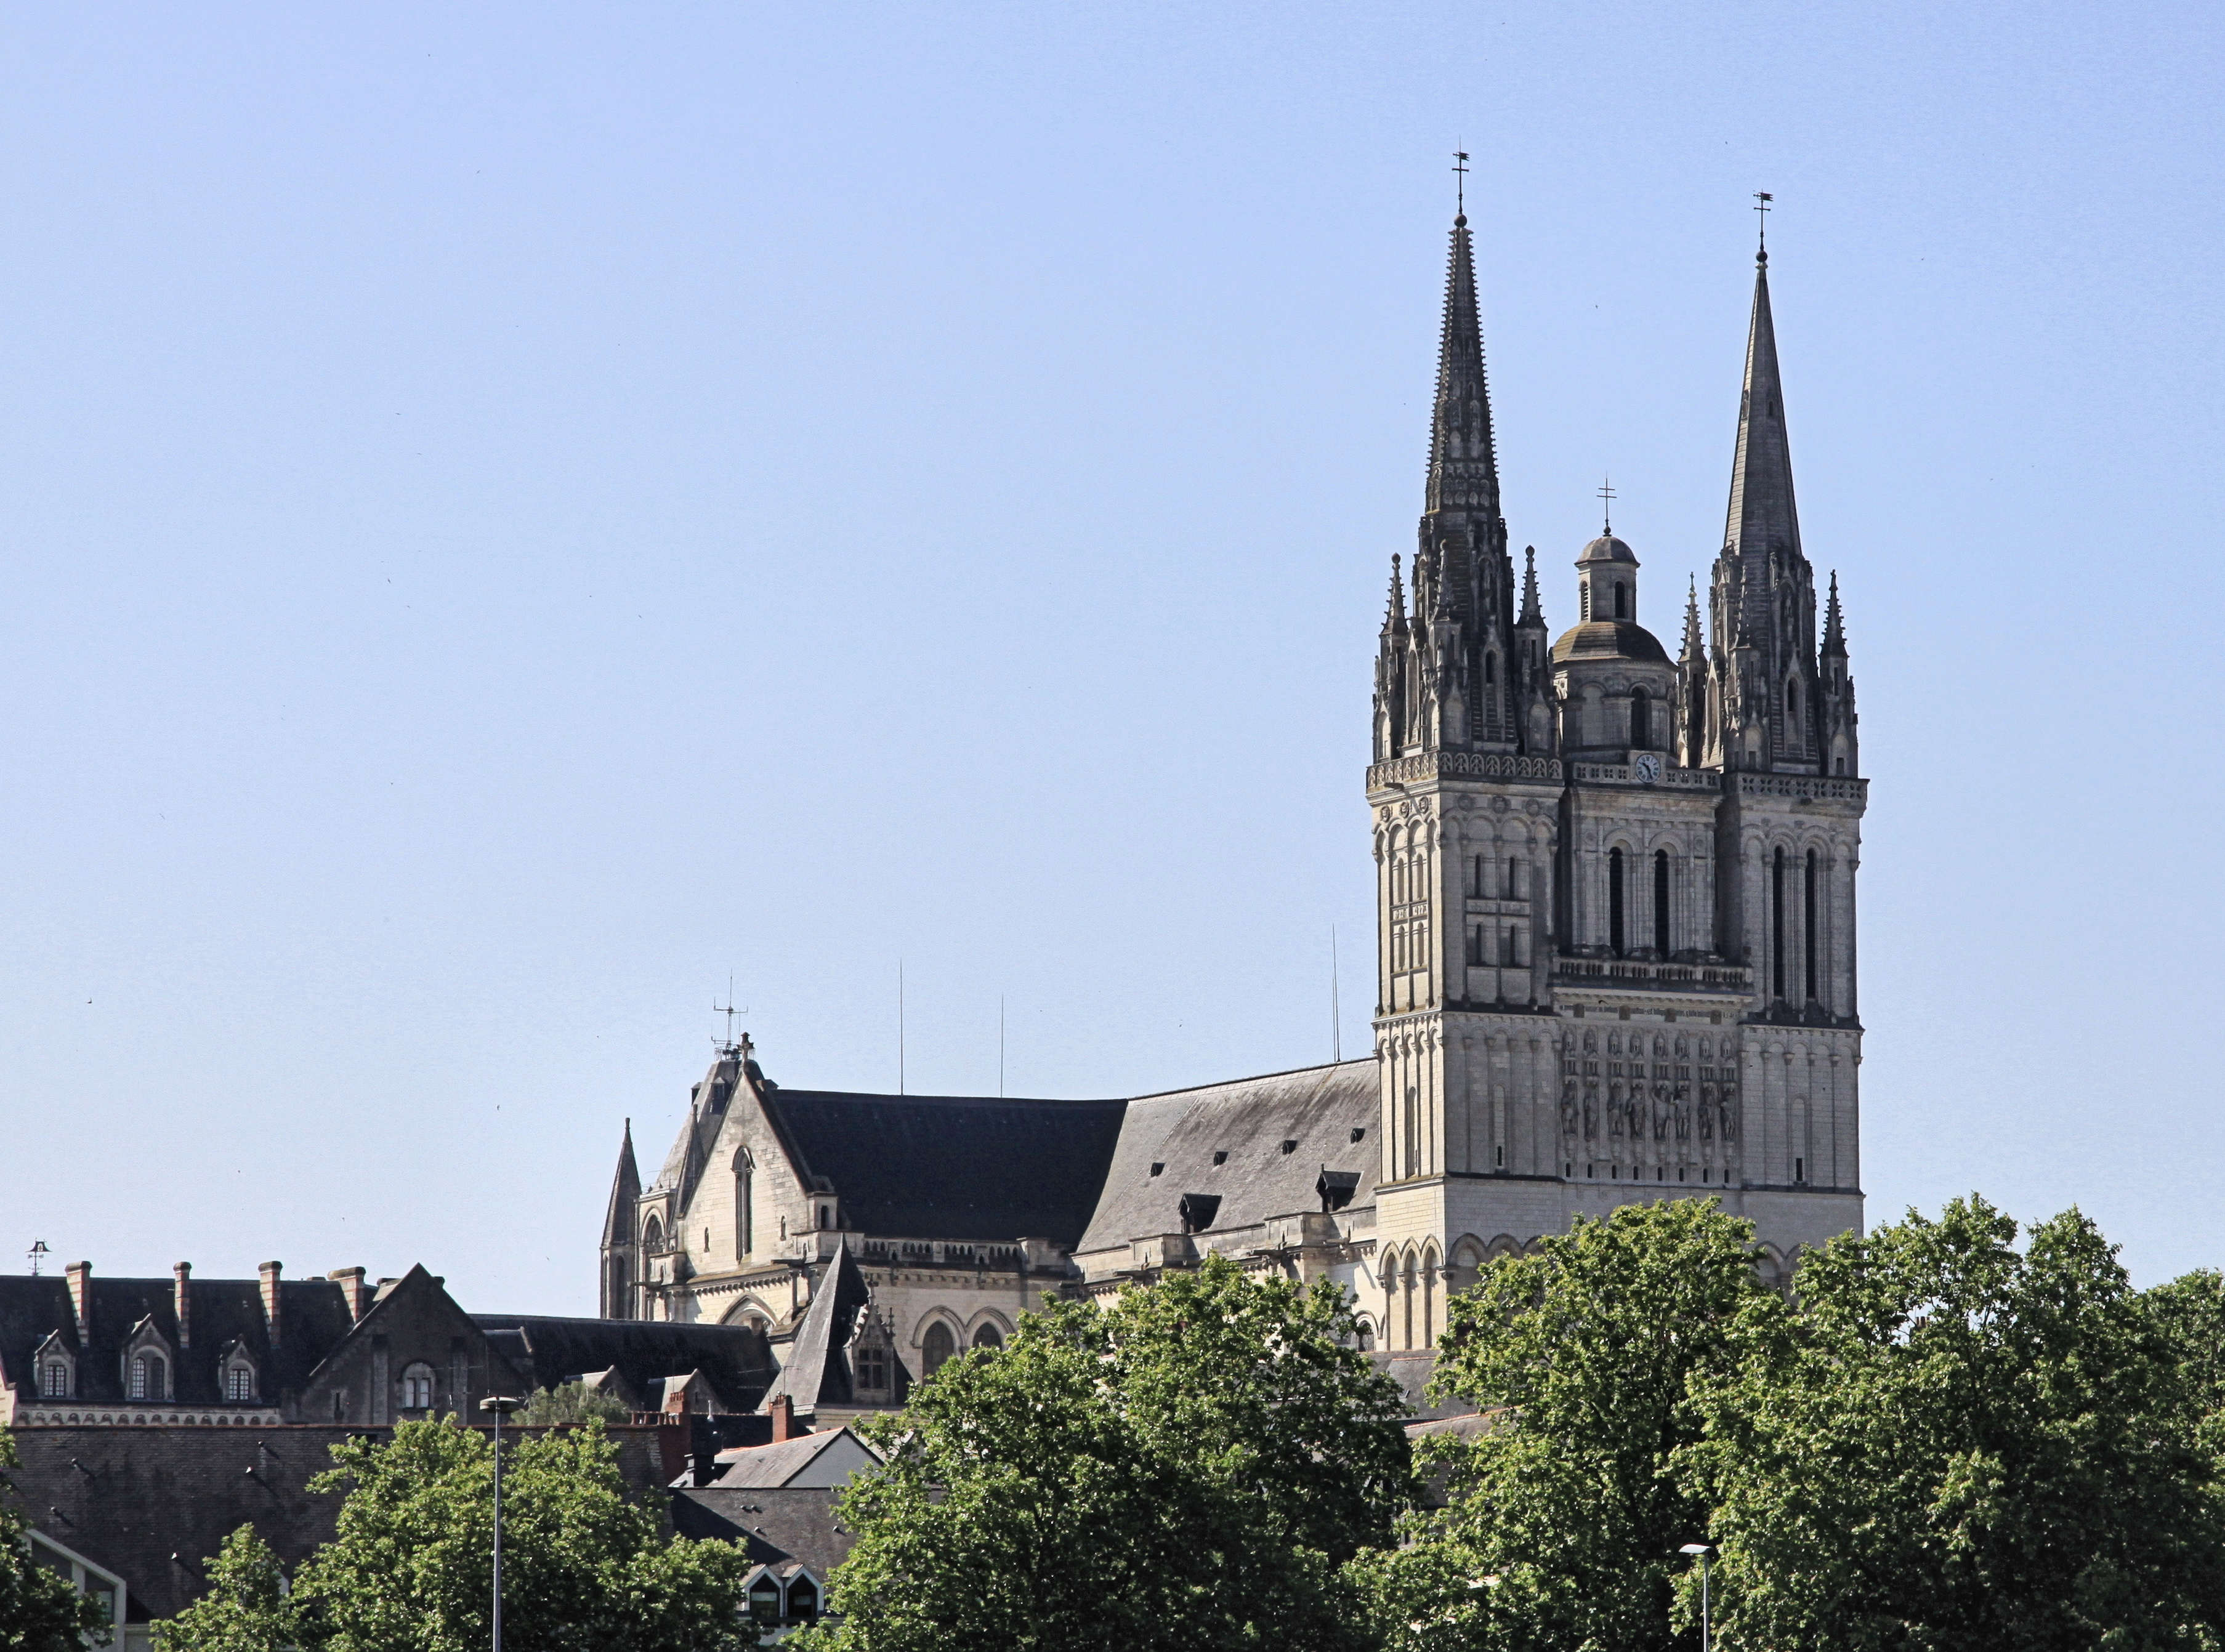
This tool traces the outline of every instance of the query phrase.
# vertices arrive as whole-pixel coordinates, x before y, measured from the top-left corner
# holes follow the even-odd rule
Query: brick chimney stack
[[[90,1345],[90,1299],[89,1293],[91,1266],[89,1261],[81,1260],[67,1265],[66,1269],[75,1320],[78,1341],[80,1351]]]
[[[358,1267],[332,1270],[327,1277],[340,1285],[351,1318],[351,1324],[359,1322],[366,1309],[368,1296],[365,1286],[366,1269]]]
[[[261,1294],[265,1315],[267,1340],[271,1347],[278,1346],[282,1339],[282,1303],[280,1284],[282,1265],[278,1260],[260,1263]]]
[[[182,1349],[192,1346],[189,1285],[191,1271],[191,1263],[181,1261],[174,1264],[174,1313],[179,1346]]]
[[[789,1396],[783,1394],[774,1398],[769,1408],[771,1422],[771,1443],[780,1443],[797,1436],[795,1422],[793,1401]]]

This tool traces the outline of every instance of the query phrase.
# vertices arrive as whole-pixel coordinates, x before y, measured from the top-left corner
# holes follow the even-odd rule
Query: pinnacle
[[[1470,234],[1464,212],[1453,228],[1442,312],[1439,369],[1434,404],[1426,495],[1428,510],[1474,510],[1494,520],[1499,513],[1499,487]]]

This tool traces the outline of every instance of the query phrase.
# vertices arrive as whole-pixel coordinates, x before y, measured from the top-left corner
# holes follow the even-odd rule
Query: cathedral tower
[[[1373,758],[1367,777],[1379,902],[1378,1269],[1386,1347],[1429,1345],[1443,1301],[1487,1257],[1631,1199],[1713,1195],[1753,1219],[1780,1269],[1799,1249],[1860,1224],[1853,888],[1867,784],[1858,777],[1854,700],[1835,580],[1819,648],[1814,579],[1800,545],[1765,256],[1758,268],[1726,533],[1708,591],[1709,645],[1696,590],[1688,596],[1677,658],[1641,623],[1638,553],[1605,529],[1576,556],[1578,623],[1550,645],[1531,551],[1517,608],[1484,365],[1469,227],[1463,215],[1453,228],[1423,513],[1409,579],[1395,557],[1375,669]]]

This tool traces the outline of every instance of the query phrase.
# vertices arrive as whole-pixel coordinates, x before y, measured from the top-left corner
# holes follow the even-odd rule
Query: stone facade
[[[1608,529],[1577,556],[1579,622],[1548,648],[1531,550],[1516,615],[1465,218],[1453,232],[1429,487],[1408,598],[1396,558],[1376,670],[1374,761],[1366,775],[1378,872],[1380,1168],[1376,1224],[1385,1345],[1427,1347],[1442,1325],[1441,1301],[1486,1258],[1630,1200],[1712,1194],[1755,1221],[1773,1266],[1861,1222],[1854,888],[1867,783],[1857,776],[1854,706],[1835,582],[1819,649],[1814,581],[1800,545],[1766,275],[1759,265],[1726,536],[1710,581],[1711,643],[1691,597],[1677,661],[1639,622],[1637,554]]]
[[[1798,1250],[1861,1225],[1854,885],[1866,791],[1835,577],[1819,640],[1815,580],[1800,544],[1765,267],[1758,268],[1726,532],[1706,601],[1689,592],[1676,657],[1640,622],[1638,554],[1609,528],[1576,556],[1578,623],[1552,638],[1531,549],[1518,585],[1501,497],[1466,218],[1453,229],[1425,501],[1410,572],[1395,557],[1374,672],[1373,759],[1366,775],[1379,914],[1377,1037],[1371,1059],[1121,1101],[1017,1102],[789,1092],[764,1079],[745,1043],[725,1051],[691,1097],[688,1120],[653,1184],[641,1187],[628,1134],[603,1227],[603,1310],[607,1315],[751,1322],[781,1351],[808,1350],[808,1389],[859,1404],[843,1349],[884,1339],[898,1365],[886,1394],[960,1347],[1003,1337],[1044,1289],[1096,1298],[1219,1252],[1255,1269],[1337,1280],[1354,1294],[1371,1344],[1394,1356],[1432,1346],[1446,1298],[1486,1262],[1630,1200],[1714,1196],[1756,1223],[1771,1273],[1784,1279]],[[845,1295],[813,1320],[811,1302],[840,1278]]]

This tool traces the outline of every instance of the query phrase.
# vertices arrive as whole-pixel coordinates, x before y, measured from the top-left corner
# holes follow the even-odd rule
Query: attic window
[[[1213,1154],[1212,1163],[1216,1167],[1225,1164],[1228,1156],[1227,1150],[1217,1150]]]
[[[1179,1203],[1178,1211],[1183,1233],[1192,1234],[1210,1229],[1221,1202],[1220,1195],[1189,1193],[1183,1196]]]
[[[1165,1167],[1163,1161],[1155,1161],[1151,1165],[1149,1173],[1150,1176],[1155,1178],[1162,1174]]]
[[[1350,1140],[1353,1144],[1362,1141],[1366,1132],[1365,1127],[1353,1127],[1350,1133]]]
[[[1283,1155],[1287,1155],[1294,1153],[1298,1144],[1297,1141],[1293,1138],[1286,1138],[1280,1142],[1280,1150]]]

